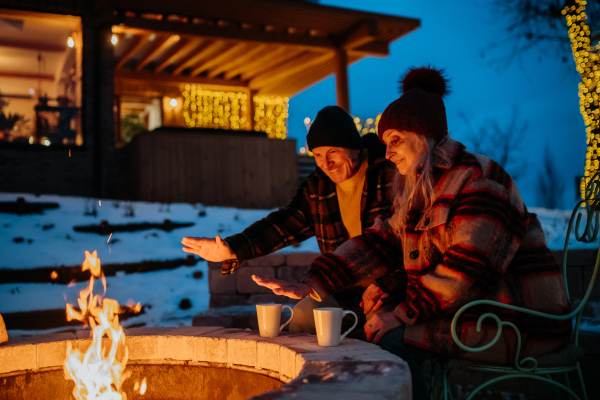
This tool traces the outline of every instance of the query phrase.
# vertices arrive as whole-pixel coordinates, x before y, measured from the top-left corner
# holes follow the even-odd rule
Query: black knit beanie
[[[359,133],[352,117],[344,110],[340,107],[336,106],[328,106],[319,111],[309,130],[306,138],[308,147],[310,151],[318,147],[324,146],[328,146],[362,150],[363,146],[362,139]]]
[[[443,71],[428,67],[411,68],[402,80],[403,95],[389,105],[382,114],[378,124],[378,135],[381,140],[384,132],[390,129],[395,129],[401,131],[408,131],[434,139],[438,142],[446,136],[448,132],[445,106],[443,99],[444,95],[449,93],[448,82],[444,76]]]

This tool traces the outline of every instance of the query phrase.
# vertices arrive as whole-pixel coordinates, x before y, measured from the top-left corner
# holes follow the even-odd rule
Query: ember
[[[125,369],[128,358],[128,350],[125,344],[125,334],[119,323],[118,314],[124,311],[116,300],[103,298],[106,291],[106,280],[101,268],[101,264],[96,251],[91,254],[86,250],[86,258],[82,265],[82,271],[90,270],[91,276],[89,285],[80,292],[78,302],[80,311],[75,310],[69,303],[66,307],[67,321],[75,319],[91,326],[93,334],[92,342],[88,349],[83,353],[78,349],[73,350],[70,343],[67,348],[67,355],[64,366],[65,375],[66,379],[72,379],[75,383],[73,394],[77,400],[94,399],[110,400],[115,399],[126,399],[125,393],[121,393],[121,386],[130,374]],[[93,295],[95,278],[101,279],[104,289],[104,295]],[[130,307],[136,312],[141,311],[141,303]],[[108,340],[102,340],[106,336]]]

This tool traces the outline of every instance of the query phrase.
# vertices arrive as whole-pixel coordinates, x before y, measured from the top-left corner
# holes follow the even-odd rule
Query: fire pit
[[[405,362],[375,345],[347,338],[339,347],[325,348],[318,346],[316,336],[301,334],[287,334],[274,338],[261,338],[256,331],[215,327],[182,327],[178,328],[134,328],[126,330],[126,343],[129,353],[127,369],[132,375],[124,381],[123,388],[128,400],[179,399],[311,399],[412,399],[410,373]],[[63,371],[67,347],[86,349],[91,342],[89,329],[76,332],[14,338],[0,345],[0,400],[45,398],[58,399],[73,399],[74,382],[66,379]],[[142,396],[139,389],[142,379],[146,377],[147,389]]]

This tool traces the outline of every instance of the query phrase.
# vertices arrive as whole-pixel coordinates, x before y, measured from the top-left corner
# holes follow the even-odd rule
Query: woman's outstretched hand
[[[252,279],[259,285],[271,289],[274,293],[278,295],[283,295],[295,299],[301,299],[309,295],[312,289],[307,285],[302,283],[287,282],[287,281],[272,279],[265,278],[261,278],[255,275],[252,275]]]
[[[184,252],[195,254],[208,261],[216,262],[220,262],[225,260],[237,258],[235,254],[231,249],[228,244],[221,239],[220,235],[217,235],[215,239],[203,237],[200,238],[196,237],[184,237],[181,243],[188,247],[183,247]]]
[[[381,313],[377,314],[367,321],[364,327],[367,341],[377,344],[382,337],[386,333],[390,330],[399,327],[403,325],[403,322],[397,317],[393,311],[386,313]]]
[[[371,284],[366,290],[363,294],[362,301],[359,306],[363,308],[365,316],[371,312],[375,312],[380,309],[383,305],[388,303],[393,300],[389,293],[385,292],[381,287],[376,284]]]

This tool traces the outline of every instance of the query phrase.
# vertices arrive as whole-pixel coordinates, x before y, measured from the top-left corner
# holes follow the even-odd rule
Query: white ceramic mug
[[[315,320],[315,324],[317,335],[319,345],[327,347],[334,346],[338,346],[339,344],[346,336],[350,332],[356,327],[358,320],[357,316],[354,312],[341,309],[342,308],[315,308],[313,312]],[[349,330],[342,334],[341,335],[342,319],[348,314],[352,314],[355,319],[354,325]]]
[[[290,323],[293,317],[293,311],[291,307],[278,304],[257,304],[256,306],[259,329],[261,337],[274,337],[278,336],[282,329]],[[282,310],[285,308],[289,309],[291,313],[290,319],[284,324],[280,326],[281,316]]]

